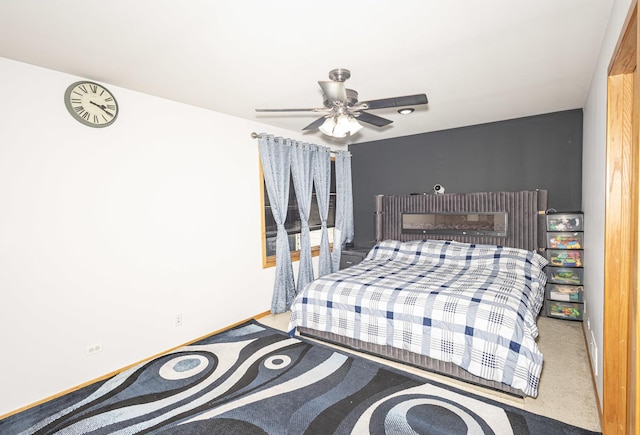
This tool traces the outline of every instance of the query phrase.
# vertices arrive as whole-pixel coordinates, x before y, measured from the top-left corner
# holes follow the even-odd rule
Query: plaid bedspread
[[[536,398],[543,359],[535,341],[538,334],[536,318],[542,306],[546,276],[542,269],[548,261],[537,253],[514,248],[436,240],[403,242],[389,240],[377,244],[360,264],[317,279],[298,294],[293,303],[289,330],[293,334],[298,326],[329,332],[380,345],[388,345],[456,364],[475,375],[507,384]]]

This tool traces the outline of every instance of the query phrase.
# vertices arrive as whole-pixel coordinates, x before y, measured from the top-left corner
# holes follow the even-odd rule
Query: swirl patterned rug
[[[405,373],[365,359],[344,354],[332,348],[289,336],[284,333],[253,322],[249,322],[132,368],[109,379],[91,385],[0,421],[0,434],[28,433],[109,434],[152,433],[199,434],[414,434],[585,434],[594,433]]]

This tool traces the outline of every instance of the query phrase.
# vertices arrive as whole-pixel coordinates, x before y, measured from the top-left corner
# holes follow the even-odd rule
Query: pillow
[[[442,258],[447,248],[453,242],[445,240],[419,240],[404,242],[393,240],[385,240],[375,245],[364,260],[390,261],[391,260],[411,264],[418,264],[433,260]]]

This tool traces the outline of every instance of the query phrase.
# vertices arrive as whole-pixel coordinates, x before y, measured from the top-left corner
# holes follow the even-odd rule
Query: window
[[[275,254],[277,227],[272,214],[263,174],[260,166],[262,210],[262,233],[263,267],[273,267],[277,263]],[[292,177],[290,178],[289,203],[285,225],[288,235],[292,261],[299,261],[300,255],[301,221]],[[314,185],[312,197],[309,223],[311,238],[312,256],[319,255],[321,236],[321,223]],[[333,229],[335,225],[336,194],[335,171],[335,160],[331,158],[331,175],[329,209],[327,224],[329,236],[329,242],[333,243]]]

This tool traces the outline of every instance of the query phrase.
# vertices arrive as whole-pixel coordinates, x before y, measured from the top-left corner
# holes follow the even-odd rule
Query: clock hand
[[[100,105],[92,101],[90,101],[90,103],[100,108],[101,109],[110,116],[113,116],[110,112],[106,110],[106,106],[102,105]]]

